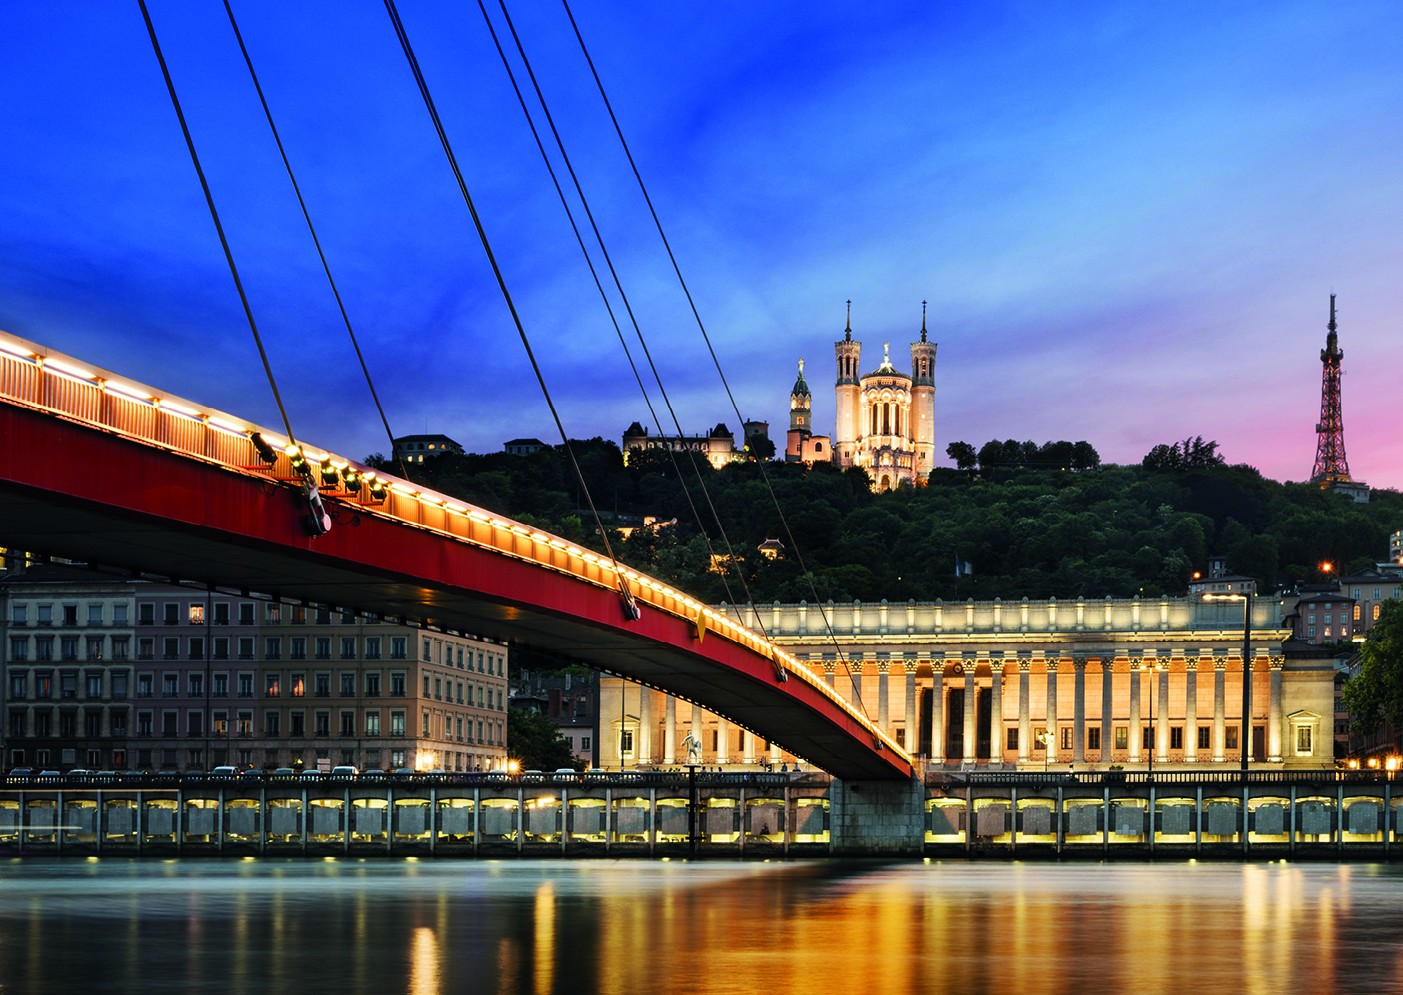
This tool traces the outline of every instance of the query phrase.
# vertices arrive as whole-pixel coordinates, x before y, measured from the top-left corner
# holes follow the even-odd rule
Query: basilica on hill
[[[900,372],[892,365],[889,344],[884,344],[882,363],[872,372],[861,373],[861,342],[852,337],[850,300],[844,337],[835,343],[836,374],[835,391],[835,435],[831,437],[813,434],[812,393],[804,377],[804,360],[799,361],[799,374],[790,395],[790,420],[784,459],[793,462],[834,462],[841,468],[861,467],[867,471],[876,492],[923,484],[934,465],[934,412],[936,343],[928,341],[924,301],[919,341],[911,342],[911,373]]]

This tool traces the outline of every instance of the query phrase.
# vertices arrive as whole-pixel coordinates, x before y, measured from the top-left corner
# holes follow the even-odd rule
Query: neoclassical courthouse
[[[1244,744],[1254,766],[1332,767],[1336,660],[1318,647],[1291,639],[1276,598],[1255,600],[1248,653],[1251,682],[1250,719],[1243,721],[1244,602],[1190,598],[940,603],[777,604],[740,611],[743,618],[800,658],[931,768],[1013,769],[1143,767],[1189,770],[1240,764]],[[686,701],[615,677],[601,680],[599,759],[606,769],[662,767],[687,762],[682,744],[689,733],[704,746],[700,762],[719,766],[788,765],[804,759],[785,752],[781,737],[771,744]]]

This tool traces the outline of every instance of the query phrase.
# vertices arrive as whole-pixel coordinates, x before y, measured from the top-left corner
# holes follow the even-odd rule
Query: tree
[[[579,769],[580,764],[573,755],[569,743],[549,718],[534,710],[513,706],[508,711],[507,751],[510,757],[518,761],[523,769],[548,771],[567,767]]]
[[[1386,722],[1396,726],[1403,725],[1403,601],[1389,600],[1382,603],[1379,617],[1374,623],[1360,652],[1360,667],[1347,681],[1342,692],[1342,699],[1350,715],[1352,730],[1367,735],[1374,733]]]
[[[949,443],[946,449],[946,454],[955,464],[960,471],[973,471],[978,463],[978,454],[974,447],[969,443],[958,441]]]

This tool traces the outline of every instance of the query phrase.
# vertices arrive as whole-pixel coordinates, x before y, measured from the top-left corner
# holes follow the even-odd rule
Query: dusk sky
[[[884,341],[903,370],[927,299],[929,336],[937,343],[937,465],[950,441],[1088,439],[1107,462],[1138,462],[1153,445],[1200,434],[1276,480],[1304,480],[1311,473],[1329,295],[1338,294],[1346,446],[1354,478],[1403,489],[1403,447],[1397,384],[1403,352],[1403,6],[1395,2],[634,3],[574,1],[573,9],[744,417],[767,421],[781,450],[797,359],[806,359],[817,431],[833,432],[833,352],[849,300],[866,370],[879,365]],[[0,9],[0,328],[190,399],[275,427],[281,425],[136,3],[5,0]],[[442,432],[481,453],[519,436],[559,440],[381,2],[234,2],[233,8],[396,433]],[[299,439],[355,458],[389,450],[221,3],[148,0],[152,16]],[[613,439],[648,414],[475,4],[400,0],[399,9],[569,435]],[[559,3],[543,0],[510,8],[686,433],[738,426]]]

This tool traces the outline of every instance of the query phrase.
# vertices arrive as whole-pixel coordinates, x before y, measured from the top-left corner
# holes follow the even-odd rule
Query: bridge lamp
[[[270,465],[276,463],[278,456],[276,451],[259,432],[253,432],[250,436],[250,440],[257,454],[262,461]]]
[[[1244,623],[1242,653],[1243,667],[1242,694],[1242,726],[1240,730],[1241,769],[1244,779],[1249,767],[1250,751],[1250,740],[1252,736],[1251,706],[1252,690],[1251,655],[1250,645],[1251,635],[1251,621],[1253,592],[1249,590],[1242,593],[1222,594],[1203,594],[1204,601],[1241,601],[1244,605]]]
[[[340,482],[340,475],[329,459],[320,464],[320,470],[321,486],[325,488],[335,488],[339,486]]]
[[[345,490],[351,494],[355,494],[359,492],[361,488],[361,478],[357,471],[348,467],[341,474]]]
[[[371,498],[377,501],[382,501],[386,500],[388,493],[387,487],[385,483],[378,479],[372,479],[367,476],[368,491]]]
[[[308,472],[308,463],[299,446],[290,444],[286,447],[285,452],[289,458],[291,467],[295,473],[302,474]]]

